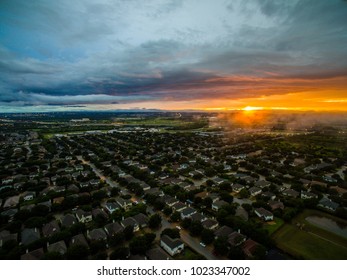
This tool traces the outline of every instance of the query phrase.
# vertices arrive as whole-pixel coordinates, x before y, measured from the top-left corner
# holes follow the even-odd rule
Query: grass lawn
[[[271,235],[281,227],[284,223],[284,221],[282,219],[275,217],[273,221],[265,223],[264,226],[264,227],[269,233],[269,235]]]
[[[196,253],[189,248],[187,247],[185,247],[184,252],[176,256],[175,257],[176,260],[204,260],[205,258],[206,257],[199,255],[201,254]]]
[[[285,252],[297,258],[302,259],[342,259],[347,260],[347,239],[344,238],[333,233],[317,227],[308,223],[305,219],[307,216],[314,215],[326,216],[326,217],[335,219],[339,219],[323,212],[315,210],[306,210],[294,219],[292,224],[285,224],[272,235],[272,237],[276,242],[278,247]],[[296,223],[305,224],[304,230],[299,229],[296,225]]]

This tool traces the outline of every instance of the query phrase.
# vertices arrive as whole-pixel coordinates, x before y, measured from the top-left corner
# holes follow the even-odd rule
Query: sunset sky
[[[47,0],[0,0],[0,112],[131,109],[138,108],[172,110],[214,110],[255,109],[347,111],[347,1],[339,0],[229,0],[166,0],[72,0],[51,1]]]

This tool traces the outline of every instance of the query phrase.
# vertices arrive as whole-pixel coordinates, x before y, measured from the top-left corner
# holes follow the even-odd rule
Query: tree
[[[216,253],[216,254],[221,255],[226,255],[228,253],[228,249],[229,245],[226,238],[218,238],[214,241],[213,246],[214,244],[214,249]]]
[[[123,232],[125,240],[129,240],[133,237],[134,233],[134,229],[132,225],[131,227],[130,225],[126,227],[125,227]]]
[[[82,260],[87,259],[89,254],[89,248],[83,245],[75,244],[76,245],[71,245],[68,249],[66,255],[67,259],[72,260]]]
[[[193,221],[190,226],[189,229],[191,235],[194,236],[199,236],[201,233],[203,229],[203,226],[202,228],[201,222],[197,221]]]
[[[228,254],[228,258],[230,259],[237,260],[243,260],[245,259],[245,255],[241,247],[238,246],[236,247],[231,248]]]
[[[151,247],[156,235],[151,233],[146,233],[146,234],[141,236],[135,237],[132,239],[129,245],[130,250],[132,254],[136,255],[137,254],[145,254],[146,251]]]
[[[244,188],[245,189],[242,189],[239,193],[239,195],[241,199],[246,198],[247,198],[251,195],[250,194],[248,190]]]
[[[175,211],[170,217],[170,218],[172,222],[176,222],[180,221],[181,217],[179,212]]]
[[[110,255],[110,259],[113,260],[122,260],[126,259],[129,255],[129,248],[127,247],[117,247]]]
[[[208,229],[203,229],[201,233],[201,239],[203,243],[207,244],[211,244],[214,240],[214,232],[212,230]]]
[[[160,215],[159,214],[155,214],[151,216],[150,217],[148,223],[148,224],[151,229],[158,228],[161,224],[162,219]]]

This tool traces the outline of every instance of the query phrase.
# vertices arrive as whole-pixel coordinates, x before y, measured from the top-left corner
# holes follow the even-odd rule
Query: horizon
[[[243,111],[302,112],[347,112],[347,36],[346,1],[340,0],[251,1],[166,1],[116,1],[106,0],[96,3],[92,0],[76,1],[72,4],[66,0],[55,3],[40,0],[33,3],[17,0],[6,0],[0,2],[0,37],[0,113],[37,113],[79,111],[124,111],[223,112]]]

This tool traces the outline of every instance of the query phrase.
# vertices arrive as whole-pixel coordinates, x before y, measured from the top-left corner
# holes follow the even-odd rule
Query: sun
[[[247,106],[241,109],[244,111],[250,111],[261,110],[264,108],[262,107],[257,107],[251,106]]]

